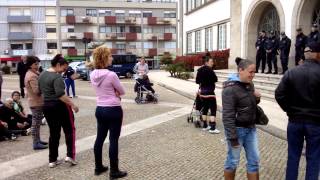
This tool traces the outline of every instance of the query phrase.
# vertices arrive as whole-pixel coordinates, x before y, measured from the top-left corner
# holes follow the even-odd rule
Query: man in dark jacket
[[[270,33],[268,39],[266,41],[266,46],[265,44],[267,56],[268,72],[265,74],[271,74],[272,72],[272,63],[274,67],[274,73],[272,74],[278,74],[277,59],[277,53],[279,46],[279,41],[276,36],[274,31],[270,31]]]
[[[260,67],[260,62],[262,62],[262,72],[260,73],[264,73],[266,62],[266,53],[265,46],[266,38],[265,33],[266,35],[265,31],[261,31],[260,33],[259,31],[259,36],[256,42],[255,46],[257,50],[256,57],[256,72],[257,74]]]
[[[305,60],[304,51],[308,39],[306,35],[304,35],[301,28],[298,28],[297,31],[297,33],[295,47],[295,65],[297,66],[301,60]]]
[[[21,97],[23,98],[25,97],[24,88],[25,87],[24,82],[25,76],[28,70],[26,64],[26,58],[27,60],[26,56],[21,56],[21,59],[22,61],[18,63],[17,68],[17,72],[19,76],[20,88]]]
[[[275,92],[275,97],[278,103],[287,114],[289,118],[289,121],[287,129],[288,151],[288,155],[286,180],[297,180],[299,163],[304,143],[304,138],[306,141],[306,156],[307,160],[306,175],[306,179],[311,180],[318,180],[320,169],[320,92],[320,39],[316,41],[310,41],[308,42],[305,55],[306,59],[303,64],[287,71],[281,81]]]
[[[282,66],[282,74],[283,74],[287,71],[288,67],[288,62],[290,50],[291,44],[291,39],[290,39],[286,36],[285,32],[281,32],[281,40],[279,45],[280,55],[281,62]]]

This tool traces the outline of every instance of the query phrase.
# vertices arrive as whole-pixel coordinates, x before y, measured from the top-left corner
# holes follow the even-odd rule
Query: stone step
[[[259,88],[261,87],[256,87],[256,89],[260,92],[262,99],[270,101],[276,102],[275,98],[274,97],[274,89],[272,94],[271,92],[270,94],[271,90],[270,91],[262,89]],[[221,82],[217,82],[219,83],[216,83],[216,88],[218,89],[222,89],[222,87],[223,87]]]
[[[274,80],[271,81],[259,79],[254,78],[253,82],[254,82],[255,85],[257,85],[269,87],[276,88],[278,86],[279,82]],[[218,76],[218,80],[219,82],[223,82],[227,80],[228,78],[228,76],[224,75],[216,75]]]
[[[274,96],[275,88],[266,86],[256,85],[255,83],[255,89],[259,91],[261,93],[268,94]],[[218,86],[222,88],[223,84],[223,82],[220,82],[220,81],[216,83],[216,86]]]
[[[257,73],[255,75],[255,79],[258,80],[264,80],[269,81],[280,82],[280,81],[282,77],[282,75],[267,74]],[[222,75],[220,76],[227,76],[231,73],[235,73],[237,71],[231,70],[215,70],[216,75],[218,76]]]

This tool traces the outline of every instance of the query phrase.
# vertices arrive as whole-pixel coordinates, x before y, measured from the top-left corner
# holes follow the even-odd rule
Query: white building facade
[[[199,52],[203,52],[206,48],[214,50],[230,48],[229,68],[235,67],[234,58],[238,56],[254,60],[256,55],[255,44],[258,33],[261,29],[267,31],[273,30],[278,34],[282,31],[286,32],[287,36],[292,40],[292,45],[290,53],[290,57],[289,66],[293,66],[294,62],[295,49],[294,46],[295,42],[296,30],[300,26],[303,30],[304,34],[309,35],[311,28],[311,24],[316,23],[320,25],[320,0],[228,0],[202,0],[198,1],[192,0],[179,0],[179,10],[183,9],[183,13],[179,13],[179,28],[178,32],[183,34],[177,36],[183,41],[178,43],[179,48],[183,49],[182,54],[191,54]],[[210,28],[210,34],[212,28],[212,41],[206,37],[206,28]],[[225,33],[226,37],[222,36],[220,32],[224,23],[226,27]],[[225,38],[226,40],[226,45],[222,45]]]
[[[224,8],[226,7],[230,7],[230,0],[221,0],[217,1],[207,0],[184,0],[179,2],[179,23],[178,32],[183,34],[179,34],[178,44],[179,48],[179,54],[194,54],[198,53],[203,52],[207,49],[210,51],[217,50],[221,50],[230,48],[230,8]]]

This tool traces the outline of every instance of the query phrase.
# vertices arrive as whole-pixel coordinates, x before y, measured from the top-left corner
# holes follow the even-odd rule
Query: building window
[[[207,50],[211,51],[213,50],[213,40],[212,27],[208,28],[206,28],[205,31],[205,49],[209,49]]]
[[[69,16],[74,15],[74,10],[72,9],[62,9],[61,12],[61,16],[68,16],[71,15]]]
[[[226,26],[227,28],[226,24],[221,24],[219,25],[218,26],[218,47],[219,51],[221,49],[226,49],[226,45],[227,35],[226,31],[227,33]]]
[[[95,9],[86,9],[86,16],[91,16],[96,17],[97,15],[97,10]]]
[[[191,53],[192,51],[192,33],[188,33],[187,36],[187,54]]]
[[[141,11],[129,11],[129,17],[133,17],[140,18],[141,16]]]
[[[66,32],[74,32],[74,28],[68,28],[68,31]]]
[[[56,28],[52,27],[47,27],[46,30],[47,33],[56,33]]]
[[[153,43],[151,42],[145,42],[143,43],[144,49],[148,49],[153,48]]]
[[[111,27],[101,26],[100,25],[99,32],[102,33],[110,33],[111,31]]]
[[[129,32],[132,33],[141,33],[141,27],[139,26],[130,26],[129,28]]]
[[[26,43],[25,45],[26,49],[33,49],[33,47],[32,43]]]
[[[176,18],[176,12],[169,11],[165,11],[164,14],[164,18]]]
[[[147,11],[143,12],[143,17],[152,17],[152,12],[150,11]]]
[[[47,49],[57,49],[57,43],[47,43]]]
[[[99,16],[111,16],[111,10],[99,10],[98,13],[99,11]]]
[[[196,31],[195,34],[195,52],[201,52],[201,31],[199,30],[200,31]]]
[[[168,26],[170,27],[165,26],[164,31],[166,33],[176,33],[176,28],[172,26],[173,27]]]
[[[10,46],[12,50],[22,50],[23,48],[23,44],[11,44]]]
[[[165,45],[165,49],[175,49],[176,47],[176,42],[165,42],[164,47]]]
[[[144,27],[143,30],[144,33],[147,34],[149,33],[150,35],[152,32],[152,28],[150,27]]]

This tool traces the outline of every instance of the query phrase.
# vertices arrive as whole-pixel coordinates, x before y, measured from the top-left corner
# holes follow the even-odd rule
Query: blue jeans
[[[227,154],[227,158],[225,162],[224,169],[230,171],[236,170],[240,160],[240,155],[242,147],[244,148],[246,154],[247,164],[247,172],[250,173],[254,173],[259,171],[259,157],[258,142],[256,128],[247,128],[237,127],[236,132],[237,130],[238,141],[240,145],[240,147],[235,148],[231,146],[230,140],[227,141],[227,146],[228,150]]]
[[[118,160],[118,141],[120,136],[122,123],[123,113],[121,106],[109,107],[105,107],[97,106],[95,115],[97,120],[97,133],[96,140],[94,145],[94,149],[95,161],[96,168],[98,168],[102,167],[102,155],[103,145],[109,130],[109,160],[114,161]]]
[[[71,85],[73,96],[75,96],[75,84],[74,80],[70,78],[66,78],[65,81],[67,95],[69,96],[69,91]]]
[[[289,122],[287,129],[288,149],[288,157],[286,173],[286,180],[296,180],[298,176],[299,163],[303,147],[304,141],[306,139],[306,159],[307,163],[305,180],[318,180],[319,176],[320,166],[320,125],[316,125],[307,123],[295,123]]]

